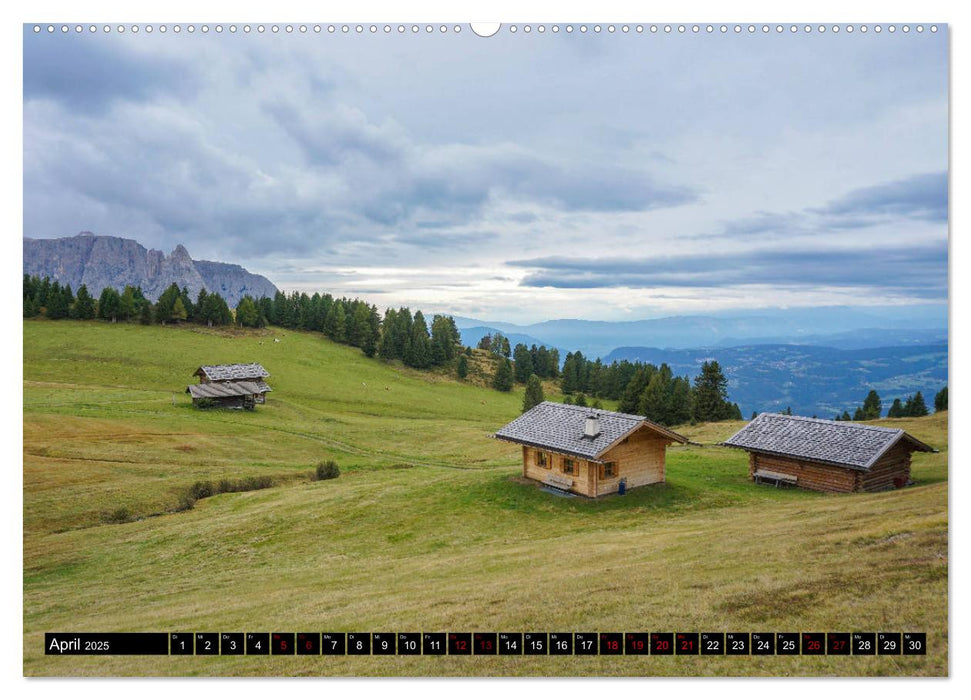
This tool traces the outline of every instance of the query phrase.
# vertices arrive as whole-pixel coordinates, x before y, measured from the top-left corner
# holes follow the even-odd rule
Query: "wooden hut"
[[[641,416],[543,401],[496,432],[494,438],[522,445],[523,476],[558,490],[594,497],[617,492],[622,481],[630,488],[664,481],[666,447],[673,442],[686,443],[686,438]]]
[[[851,422],[834,421],[769,413],[763,413],[722,444],[749,451],[749,476],[753,481],[796,486],[818,491],[837,492],[879,491],[900,488],[910,483],[911,452],[933,452],[937,451],[900,429],[887,428]]]
[[[263,380],[270,375],[259,363],[206,366],[199,367],[193,375],[199,377],[200,383],[195,385],[189,385],[185,391],[191,395],[194,404],[201,407],[216,406],[253,409],[255,405],[265,403],[265,394],[272,390]]]

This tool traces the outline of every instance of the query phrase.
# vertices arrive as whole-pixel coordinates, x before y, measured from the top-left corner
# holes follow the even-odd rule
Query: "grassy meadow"
[[[948,671],[947,414],[877,422],[905,428],[941,452],[914,455],[914,487],[882,494],[829,495],[756,486],[747,480],[747,454],[714,446],[745,423],[720,423],[676,428],[697,444],[668,449],[667,483],[596,501],[555,497],[521,481],[520,448],[488,437],[520,412],[522,387],[508,395],[448,377],[385,364],[314,334],[270,329],[252,331],[33,320],[24,322],[23,498],[25,675],[566,675],[945,675]],[[45,631],[927,631],[927,657],[47,657],[42,652]],[[198,365],[258,361],[271,372],[269,401],[254,412],[194,409],[184,391]],[[206,498],[179,512],[179,496],[195,481],[272,476],[279,486]],[[337,460],[342,476],[329,482],[309,480],[315,463]]]

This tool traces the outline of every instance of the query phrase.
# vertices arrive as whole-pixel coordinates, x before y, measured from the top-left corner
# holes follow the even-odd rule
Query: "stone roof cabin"
[[[523,476],[560,490],[593,497],[617,492],[623,479],[626,489],[664,481],[666,446],[674,442],[687,443],[686,438],[641,416],[563,404],[546,401],[534,407],[496,432],[494,438],[522,445],[523,461]]]
[[[273,390],[262,380],[270,375],[259,363],[204,366],[200,367],[192,375],[199,377],[200,383],[188,386],[185,392],[190,394],[194,405],[202,407],[211,406],[238,407],[253,409],[256,404],[265,404],[265,394]]]
[[[792,485],[814,490],[837,492],[876,491],[900,488],[910,483],[911,454],[916,451],[932,452],[936,450],[902,430],[849,422],[826,420],[770,413],[763,413],[722,444],[728,447],[743,449],[749,452],[749,475],[753,480]]]

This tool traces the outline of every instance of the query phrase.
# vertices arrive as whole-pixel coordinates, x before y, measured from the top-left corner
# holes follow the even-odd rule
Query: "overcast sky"
[[[948,62],[946,33],[735,34],[509,33],[479,39],[464,26],[462,33],[269,34],[36,34],[24,28],[24,235],[48,239],[84,231],[128,237],[167,252],[182,242],[194,258],[240,263],[286,289],[316,290],[480,318],[524,322],[566,317],[617,320],[763,306],[942,303],[947,297]]]

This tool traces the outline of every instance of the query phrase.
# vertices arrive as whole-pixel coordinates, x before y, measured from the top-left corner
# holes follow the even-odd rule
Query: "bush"
[[[337,478],[340,474],[339,468],[336,462],[332,460],[318,463],[315,472],[315,480],[319,481]]]
[[[126,507],[121,507],[104,516],[103,521],[107,523],[125,523],[134,520],[134,514]]]
[[[179,500],[176,512],[192,509],[198,500],[214,496],[223,493],[236,493],[263,489],[275,486],[278,480],[271,476],[254,476],[237,479],[223,478],[215,484],[210,481],[197,481],[190,487],[179,494]],[[333,467],[336,471],[336,463]]]
[[[190,489],[190,494],[195,500],[199,500],[205,498],[213,496],[217,493],[211,481],[200,481],[194,483]]]
[[[194,507],[196,500],[191,493],[189,489],[179,494],[179,500],[176,508],[176,512],[180,512],[190,510]]]

